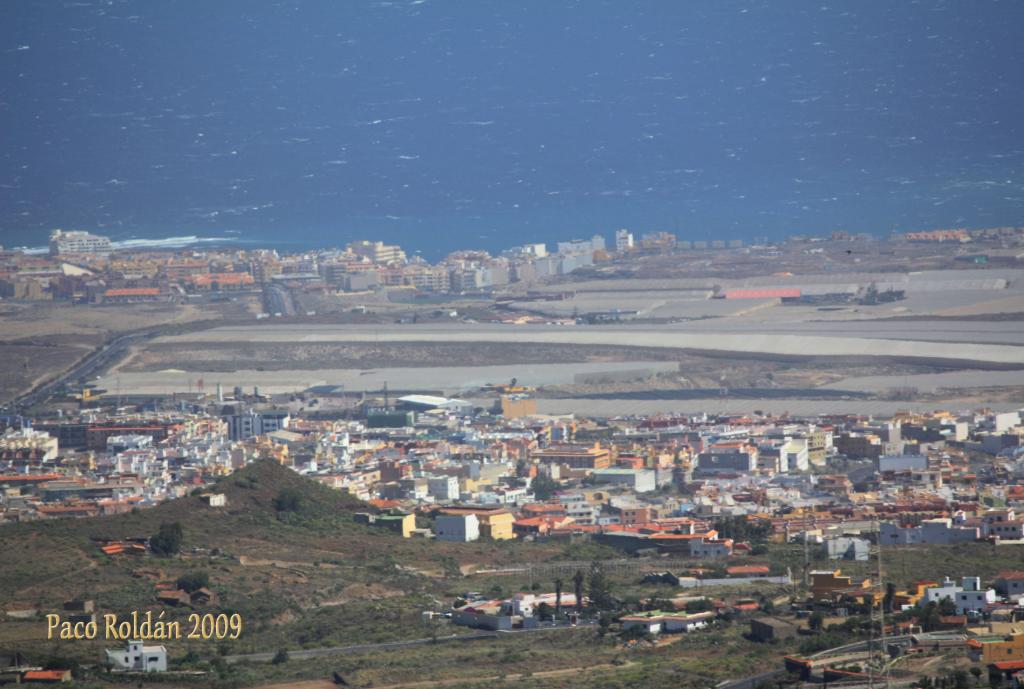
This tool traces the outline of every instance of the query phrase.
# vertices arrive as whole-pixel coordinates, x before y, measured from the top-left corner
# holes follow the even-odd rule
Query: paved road
[[[775,670],[769,671],[741,679],[724,681],[716,685],[715,689],[753,689],[763,682],[770,681],[787,674],[785,670]]]
[[[130,333],[126,333],[116,337],[87,355],[71,368],[58,376],[37,386],[27,393],[11,401],[7,406],[12,409],[22,409],[46,402],[66,384],[91,382],[101,373],[122,359],[134,345],[152,338],[207,329],[215,325],[210,321],[195,321],[181,324],[158,326]]]
[[[786,671],[782,669],[768,671],[744,678],[724,681],[716,685],[715,689],[754,689],[763,682],[769,682],[786,675]],[[868,651],[872,641],[859,641],[853,643],[825,650],[808,657],[810,659],[824,662],[830,660],[834,660],[835,655]],[[908,635],[899,635],[887,638],[887,643],[907,643],[912,638]]]

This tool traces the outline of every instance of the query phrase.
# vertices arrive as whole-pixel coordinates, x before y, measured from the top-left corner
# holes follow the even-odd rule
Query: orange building
[[[533,452],[532,458],[542,463],[565,465],[575,469],[604,469],[609,467],[611,462],[609,449],[601,447],[598,442],[592,446],[576,445],[557,445]]]
[[[835,601],[847,596],[861,596],[871,587],[871,580],[867,578],[856,580],[849,576],[842,576],[841,570],[812,571],[810,575],[811,579],[811,592],[813,601]],[[874,599],[874,593],[870,592]]]
[[[969,656],[974,660],[989,663],[1011,661],[1024,661],[1024,633],[1018,632],[1002,637],[990,638],[970,638],[967,643]]]

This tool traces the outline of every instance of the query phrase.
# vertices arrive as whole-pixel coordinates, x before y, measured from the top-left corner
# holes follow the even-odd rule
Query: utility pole
[[[875,524],[877,539],[877,571],[879,590],[883,593],[879,608],[880,630],[881,660],[882,665],[881,669],[884,674],[886,686],[889,687],[889,677],[887,657],[885,622],[885,601],[886,589],[883,579],[882,541],[878,522],[876,520]]]
[[[808,517],[806,507],[804,513],[803,536],[804,556],[803,579],[804,588],[806,589],[809,585],[809,576],[810,562],[809,553],[808,530]]]

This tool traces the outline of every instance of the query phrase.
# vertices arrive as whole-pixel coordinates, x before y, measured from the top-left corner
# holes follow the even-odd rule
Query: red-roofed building
[[[211,290],[216,291],[248,288],[256,284],[253,276],[248,273],[236,272],[238,273],[227,272],[229,273],[215,273],[192,275],[185,278],[186,285],[196,290]]]
[[[158,301],[164,298],[159,288],[139,287],[132,288],[119,288],[107,289],[103,294],[103,303],[134,303]]]
[[[530,503],[522,506],[521,511],[524,517],[535,517],[539,516],[560,517],[566,516],[566,509],[564,505],[559,503]]]
[[[514,522],[513,529],[517,536],[536,535],[548,535],[553,529],[565,529],[574,523],[571,517],[543,515],[541,516],[520,518]]]
[[[100,514],[100,509],[98,505],[94,503],[75,503],[77,504],[57,505],[41,505],[36,508],[37,513],[46,517],[92,517]]]
[[[65,477],[60,474],[8,474],[6,475],[0,475],[0,485],[9,484],[16,485],[30,483],[38,483],[55,480],[59,480]]]
[[[71,671],[67,669],[53,669],[51,670],[33,670],[25,672],[22,676],[22,681],[27,682],[52,683],[70,683],[72,679]]]
[[[801,290],[797,288],[762,288],[758,289],[734,289],[726,290],[724,294],[724,299],[753,299],[798,298],[801,296]]]
[[[741,565],[737,566],[731,566],[726,569],[727,574],[733,576],[761,576],[768,575],[770,571],[769,567],[766,565]]]
[[[1011,571],[1000,572],[994,579],[994,587],[997,592],[1005,596],[1019,596],[1024,595],[1024,571]]]

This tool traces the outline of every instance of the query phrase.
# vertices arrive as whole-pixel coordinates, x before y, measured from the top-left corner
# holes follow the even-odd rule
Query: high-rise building
[[[619,252],[626,252],[632,250],[634,247],[634,238],[632,233],[627,229],[620,229],[615,233],[616,251]]]
[[[348,250],[357,255],[366,257],[375,264],[382,265],[387,265],[393,263],[402,263],[406,262],[406,254],[398,245],[388,245],[379,241],[373,242],[366,240],[359,240],[348,245]]]
[[[82,231],[71,231],[67,232],[57,229],[51,233],[49,243],[50,254],[55,256],[71,254],[94,253],[109,253],[114,250],[108,237],[96,235]]]
[[[289,412],[283,409],[266,410],[258,412],[250,409],[245,411],[227,415],[224,419],[228,425],[229,436],[233,440],[242,440],[288,428],[291,420]]]

